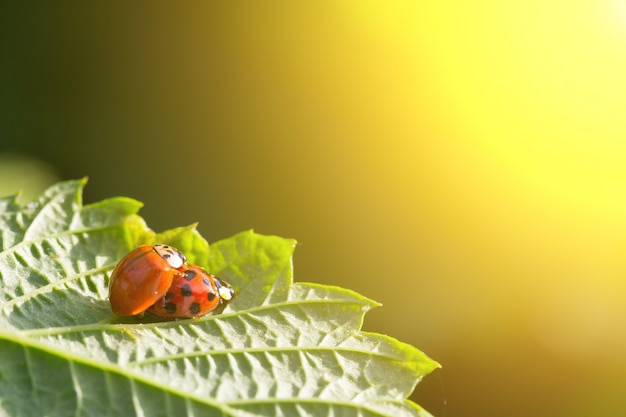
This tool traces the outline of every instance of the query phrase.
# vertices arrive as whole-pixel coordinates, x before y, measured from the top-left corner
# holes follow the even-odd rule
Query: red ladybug
[[[127,254],[118,264],[111,275],[109,286],[109,298],[113,312],[118,315],[129,316],[141,314],[158,300],[165,295],[174,280],[183,277],[182,269],[186,264],[186,258],[180,251],[170,246],[159,244],[153,246],[142,245]]]
[[[234,296],[234,291],[229,284],[208,273],[201,267],[194,265],[186,265],[182,267],[183,274],[174,278],[172,284],[163,297],[146,310],[150,313],[160,317],[175,318],[183,318],[198,317],[213,311],[220,305],[231,301]]]

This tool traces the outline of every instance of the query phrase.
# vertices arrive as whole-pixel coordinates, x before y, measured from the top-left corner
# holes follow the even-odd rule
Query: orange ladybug
[[[208,273],[201,267],[194,265],[186,265],[181,268],[183,274],[175,277],[169,290],[146,311],[159,317],[176,318],[189,318],[202,316],[214,310],[222,304],[230,302],[234,296],[234,291],[229,284]]]
[[[141,314],[158,300],[164,296],[174,281],[185,276],[181,269],[186,266],[187,261],[182,252],[168,245],[157,244],[152,246],[148,245],[142,245],[127,254],[117,265],[111,275],[109,285],[109,298],[113,312],[118,315],[129,316]]]

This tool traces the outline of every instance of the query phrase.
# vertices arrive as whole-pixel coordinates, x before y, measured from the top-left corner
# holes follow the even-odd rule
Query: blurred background
[[[187,2],[174,8],[169,2],[57,3],[4,2],[0,7],[0,192],[6,196],[22,188],[25,202],[57,180],[89,176],[85,203],[123,194],[145,202],[142,214],[153,229],[162,230],[199,221],[201,233],[211,242],[250,228],[299,240],[295,263],[296,280],[345,286],[385,304],[367,315],[365,328],[414,344],[444,366],[419,384],[412,398],[437,416],[554,416],[626,415],[626,337],[626,2],[613,0],[525,1],[477,0],[432,1],[353,1],[297,2]]]

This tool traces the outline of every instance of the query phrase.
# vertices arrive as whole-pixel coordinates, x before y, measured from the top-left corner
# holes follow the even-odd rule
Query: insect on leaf
[[[32,203],[20,206],[14,197],[0,199],[0,415],[17,416],[348,416],[429,416],[427,412],[407,399],[420,379],[439,365],[415,348],[387,336],[360,331],[364,314],[377,303],[347,289],[308,283],[293,283],[292,268],[293,240],[246,231],[210,245],[197,233],[194,225],[154,234],[137,214],[142,203],[121,196],[82,206],[83,180],[57,183]],[[143,319],[114,317],[108,301],[108,278],[116,263],[129,251],[140,244],[166,243],[179,249],[192,261],[229,282],[236,289],[236,298],[220,312],[193,319],[164,322],[147,314]]]

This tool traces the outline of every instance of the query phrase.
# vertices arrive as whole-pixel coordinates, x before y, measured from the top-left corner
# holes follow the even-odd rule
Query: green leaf
[[[209,246],[192,225],[155,235],[136,214],[142,204],[129,198],[114,198],[82,207],[83,180],[60,183],[50,188],[36,201],[21,207],[13,197],[0,199],[0,415],[19,416],[198,416],[202,415],[245,416],[428,416],[420,407],[407,399],[419,380],[439,365],[415,348],[389,337],[360,331],[365,312],[379,304],[347,289],[292,281],[293,240],[244,232]],[[143,319],[114,317],[108,304],[108,276],[119,259],[136,245],[157,242],[169,243],[181,249],[192,263],[196,263],[230,282],[238,295],[222,312],[197,319],[163,322],[148,315]]]

